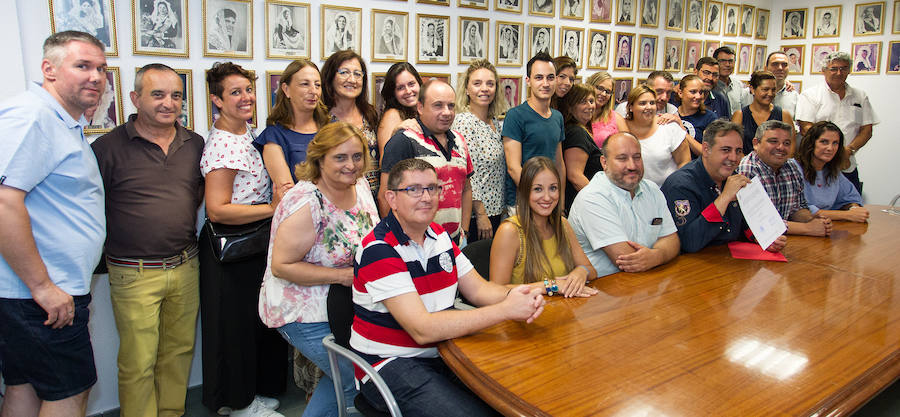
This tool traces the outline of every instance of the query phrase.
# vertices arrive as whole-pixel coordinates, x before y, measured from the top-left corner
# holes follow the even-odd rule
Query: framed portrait
[[[524,23],[498,21],[496,24],[497,35],[497,46],[495,49],[495,66],[516,67],[522,66],[523,61],[522,56],[523,49],[522,45],[523,41]]]
[[[338,51],[350,49],[358,53],[361,53],[361,38],[362,14],[361,9],[341,6],[321,5],[320,40],[321,59],[325,60],[332,54]]]
[[[378,114],[383,114],[384,106],[385,104],[381,94],[382,89],[385,81],[386,73],[381,72],[377,73],[373,72],[372,75],[371,91],[372,103],[375,107]]]
[[[584,19],[585,13],[584,0],[560,0],[560,17],[564,19],[578,20],[580,21]]]
[[[617,105],[622,102],[626,102],[629,93],[634,86],[634,81],[633,77],[617,77],[613,79],[613,92],[616,106]]]
[[[133,0],[132,5],[132,52],[136,55],[150,55],[188,57],[188,36],[186,27],[187,17],[187,0]]]
[[[610,32],[605,30],[590,29],[589,32],[588,59],[587,67],[590,69],[608,69],[608,51],[610,35]]]
[[[459,46],[458,63],[463,64],[467,64],[478,59],[485,59],[488,57],[489,43],[489,20],[485,18],[459,17]]]
[[[450,4],[449,0],[416,0],[417,3],[425,4],[429,4],[445,6],[449,6]]]
[[[660,12],[659,9],[659,0],[643,0],[641,11],[641,16],[640,27],[649,27],[656,28],[660,25],[658,21]]]
[[[632,70],[634,66],[632,61],[634,56],[633,51],[633,46],[635,38],[635,33],[628,33],[620,32],[616,34],[616,51],[614,59],[614,69],[619,70]]]
[[[681,70],[681,66],[683,47],[683,40],[678,38],[670,38],[666,37],[664,44],[664,62],[663,69],[667,71],[677,72]]]
[[[753,37],[755,28],[754,23],[754,12],[756,9],[753,5],[741,4],[740,25],[740,35],[747,37]]]
[[[842,7],[841,5],[814,7],[814,24],[813,37],[817,38],[840,37],[840,27]]]
[[[521,2],[525,0],[495,0],[495,10],[500,11],[515,13],[517,14],[522,12],[522,6]]]
[[[752,67],[754,72],[764,70],[766,66],[766,62],[767,54],[766,56],[767,47],[764,45],[755,45],[753,49],[753,63]]]
[[[722,30],[722,3],[718,1],[707,1],[706,14],[706,27],[705,32],[706,34],[719,35]]]
[[[889,41],[888,48],[888,54],[887,63],[886,74],[900,74],[900,41]]]
[[[801,39],[805,38],[806,32],[806,19],[808,9],[787,9],[783,11],[782,28],[782,39]]]
[[[682,31],[684,24],[683,16],[684,12],[684,4],[683,0],[668,0],[668,5],[666,15],[666,20],[665,29],[672,31]]]
[[[280,87],[280,81],[283,71],[266,71],[266,84],[268,97],[267,104],[267,113],[271,113],[271,110],[274,106],[276,102],[277,93]]]
[[[900,0],[895,0],[893,6],[893,15],[892,34],[900,34]]]
[[[636,20],[635,16],[636,14],[637,0],[618,0],[617,9],[618,14],[616,20],[616,25],[624,25],[631,26],[635,25]]]
[[[703,56],[703,41],[695,39],[686,39],[684,47],[684,59],[683,72],[693,72],[696,66],[697,61]]]
[[[529,0],[529,7],[528,14],[531,15],[553,17],[555,16],[555,5],[554,0]]]
[[[372,9],[372,24],[373,28],[371,41],[372,55],[372,62],[407,62],[408,17],[408,13],[404,12],[386,10]]]
[[[422,79],[423,84],[431,80],[437,80],[442,81],[448,84],[452,85],[451,80],[451,75],[448,73],[429,73],[423,72],[419,74]]]
[[[266,17],[266,58],[295,59],[301,57],[310,59],[310,5],[305,3],[296,3],[279,0],[267,0],[265,5]]]
[[[794,86],[795,90],[799,93],[802,93],[802,81],[798,80],[790,80],[792,81],[788,81]]]
[[[805,45],[782,45],[781,50],[787,55],[788,61],[788,74],[793,75],[802,75],[804,71],[804,57]]]
[[[884,18],[885,2],[873,2],[869,3],[855,4],[854,21],[854,36],[881,35],[884,30]]]
[[[204,50],[203,55],[209,57],[252,58],[252,3],[248,0],[202,0],[203,23],[203,40]]]
[[[436,15],[418,14],[416,20],[416,63],[445,64],[449,64],[449,32],[450,18],[445,16]]]
[[[639,39],[638,60],[638,71],[654,71],[656,68],[657,36],[653,35],[640,35]]]
[[[821,72],[825,64],[825,59],[829,54],[839,50],[839,43],[828,43],[826,44],[815,44],[811,45],[811,62],[810,72],[814,74]]]
[[[178,121],[186,128],[190,130],[194,130],[194,114],[192,80],[192,70],[188,69],[174,69],[175,71],[182,80],[184,86],[182,104],[182,111]]]
[[[555,56],[554,51],[555,40],[554,36],[555,32],[555,27],[552,25],[530,24],[529,29],[529,56],[533,56],[540,52],[544,52],[551,56]]]
[[[468,8],[488,10],[488,0],[457,0],[457,7]]]
[[[721,46],[721,42],[717,40],[710,40],[708,39],[704,41],[704,48],[705,54],[702,56],[713,56],[715,50]]]
[[[203,83],[206,84],[207,112],[208,129],[212,128],[213,124],[219,117],[220,113],[218,108],[209,97],[210,97],[210,91],[207,83]],[[256,128],[257,126],[257,106],[254,106],[252,117],[247,122],[251,127]],[[252,79],[251,84],[252,91],[257,95],[256,82],[256,78],[255,71],[247,69],[250,74]],[[206,78],[205,74],[208,70],[204,72],[204,79]]]
[[[739,74],[750,74],[752,66],[752,44],[746,44],[742,43],[737,47],[736,72]]]
[[[725,3],[724,8],[725,20],[723,32],[724,36],[737,36],[740,32],[741,24],[740,20],[741,14],[740,5],[736,4],[729,4]],[[752,10],[750,16],[751,23],[750,26],[752,29]]]
[[[590,22],[595,23],[611,23],[611,4],[612,0],[591,0],[591,9]]]
[[[93,35],[105,45],[105,56],[118,56],[115,22],[114,0],[48,0],[51,31],[53,33],[70,30],[82,31]]]
[[[566,26],[560,28],[560,55],[567,56],[575,61],[576,68],[582,68],[583,61],[582,61],[584,46],[584,29],[575,27],[564,27]]]
[[[522,85],[522,76],[499,75],[499,83],[497,92],[507,103],[509,108],[515,107],[523,102]]]
[[[687,20],[685,31],[692,33],[703,33],[703,26],[704,18],[703,13],[704,9],[702,0],[687,0],[686,6]]]
[[[766,40],[768,34],[770,18],[770,11],[766,9],[758,8],[756,14],[756,24],[755,39]]]
[[[88,123],[84,128],[85,135],[94,134],[103,134],[109,132],[120,124],[124,123],[120,72],[118,67],[107,67],[106,74],[106,86],[97,106],[87,110],[84,115]]]
[[[880,72],[881,42],[856,42],[852,44],[852,51],[853,59],[851,71],[854,74],[877,74]]]

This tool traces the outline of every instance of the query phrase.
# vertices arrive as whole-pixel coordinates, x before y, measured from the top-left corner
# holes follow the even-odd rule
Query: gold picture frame
[[[266,57],[270,59],[284,59],[311,58],[310,24],[311,20],[311,4],[280,0],[266,0],[265,4],[266,42]],[[302,22],[303,26],[298,31],[296,21]],[[286,24],[291,26],[285,28]]]
[[[450,18],[446,16],[426,14],[416,14],[416,63],[425,64],[449,64],[450,34]]]
[[[187,0],[172,0],[158,3],[152,0],[132,0],[131,4],[132,40],[132,54],[137,55],[164,56],[181,57],[185,58],[189,57],[189,35],[185,24],[188,20]]]
[[[106,67],[106,75],[107,79],[106,88],[100,99],[98,104],[84,129],[84,135],[104,134],[109,132],[119,125],[125,123],[123,108],[121,89],[121,79],[119,67],[111,66]],[[89,116],[85,114],[86,120]]]
[[[854,31],[854,36],[874,36],[883,34],[885,26],[885,14],[886,4],[882,0],[881,2],[874,2],[855,4],[853,25]],[[866,12],[872,12],[872,20],[867,17]],[[877,24],[877,28],[873,26],[873,24]]]
[[[540,52],[545,52],[551,56],[555,56],[555,35],[556,29],[554,25],[532,24],[529,27],[529,40],[528,38],[529,51],[528,56],[533,56]],[[543,40],[539,46],[538,41],[541,38],[543,34]]]
[[[362,9],[350,7],[330,5],[322,5],[320,15],[320,51],[321,59],[326,60],[332,53],[342,50],[351,49],[357,53],[361,52]],[[340,22],[343,17],[344,23]]]
[[[812,32],[813,38],[831,38],[840,36],[840,26],[842,14],[842,5],[832,5],[830,6],[820,6],[814,8],[814,23]]]
[[[253,59],[253,8],[250,0],[202,0],[203,46],[203,57],[220,57],[242,59]],[[230,18],[234,27],[229,36],[227,27],[223,27]],[[210,15],[210,5],[221,6],[211,17]],[[238,27],[246,29],[239,32],[234,30]],[[226,5],[234,7],[234,9],[226,7]]]
[[[468,64],[476,60],[488,58],[489,44],[490,24],[489,19],[485,18],[467,17],[460,16],[458,19],[458,64]],[[474,28],[475,32],[471,32]]]
[[[583,63],[585,36],[584,38],[585,29],[578,27],[560,26],[559,47],[559,52],[560,56],[567,56],[575,61],[575,66],[579,69],[583,67]]]
[[[853,61],[851,64],[851,73],[856,75],[875,74],[880,74],[880,67],[882,47],[882,42],[878,41],[870,42],[853,42],[851,46]],[[868,51],[868,54],[862,55],[863,51]],[[864,63],[863,59],[869,62]]]
[[[370,46],[371,50],[371,62],[406,62],[408,55],[408,35],[409,31],[408,18],[408,13],[392,10],[372,9],[371,14],[372,30]],[[376,35],[378,28],[381,28],[381,33]],[[391,28],[391,33],[386,33],[387,28]],[[390,36],[390,40],[385,39]]]
[[[497,44],[495,48],[494,61],[496,67],[521,67],[523,63],[523,48],[522,44],[524,40],[524,23],[520,22],[502,21],[496,21],[496,34]]]
[[[806,44],[792,44],[790,45],[782,45],[780,50],[788,57],[788,66],[787,70],[789,75],[803,75],[805,71],[805,59]]]
[[[594,69],[605,70],[609,68],[609,50],[611,32],[607,30],[593,29],[589,30],[587,49],[587,69]],[[599,53],[595,53],[594,48],[594,44],[598,39],[602,39],[602,49]]]
[[[87,25],[96,25],[96,18],[87,21],[81,16],[85,13],[91,13],[98,14],[103,25],[95,28],[93,33],[88,32],[98,38],[105,46],[105,55],[109,57],[118,57],[117,34],[115,16],[115,0],[98,0],[95,4],[100,6],[100,10],[94,10],[86,11],[82,8],[74,10],[76,2],[72,2],[68,0],[48,0],[48,5],[51,34],[68,30],[76,30],[85,31]]]
[[[647,35],[641,34],[637,43],[639,46],[637,50],[637,71],[655,71],[657,66],[656,64],[658,44],[658,35]],[[645,54],[647,46],[650,46],[649,55]],[[649,61],[645,60],[649,56]]]

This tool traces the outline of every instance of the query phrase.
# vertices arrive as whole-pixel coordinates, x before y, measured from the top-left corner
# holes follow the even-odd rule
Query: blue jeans
[[[404,417],[432,416],[451,417],[495,416],[500,415],[468,389],[444,363],[440,358],[398,358],[393,359],[378,371],[390,389]],[[375,385],[368,381],[361,386],[360,392],[373,407],[384,412],[388,411],[383,399]]]
[[[303,417],[334,416],[338,415],[337,401],[333,381],[330,377],[331,373],[327,352],[322,342],[323,338],[332,332],[327,322],[319,323],[291,323],[278,328],[279,333],[304,356],[317,365],[325,374],[317,385],[303,413]],[[345,359],[338,357],[344,395],[348,405],[352,405],[357,392],[355,387],[353,365]]]

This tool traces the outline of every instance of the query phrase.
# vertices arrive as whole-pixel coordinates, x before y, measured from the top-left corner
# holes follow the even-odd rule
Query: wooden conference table
[[[441,343],[439,349],[443,359],[476,394],[507,416],[767,416],[778,415],[829,416],[848,415],[900,377],[900,217],[881,212],[882,207],[870,206],[871,216],[869,224],[836,223],[831,238],[788,237],[787,263],[731,259],[726,246],[710,247],[696,254],[683,255],[665,265],[641,274],[621,273],[598,279],[590,285],[601,292],[588,299],[549,298],[544,313],[532,324],[505,322],[470,336]]]

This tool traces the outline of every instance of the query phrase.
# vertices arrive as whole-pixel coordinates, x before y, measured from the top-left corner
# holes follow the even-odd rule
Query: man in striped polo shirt
[[[388,175],[385,198],[392,210],[362,242],[355,260],[355,275],[352,289],[356,315],[353,322],[350,345],[377,370],[392,391],[403,414],[413,416],[429,414],[429,410],[439,410],[443,416],[475,416],[496,414],[493,410],[467,389],[439,358],[436,346],[441,341],[466,335],[507,320],[531,322],[542,313],[544,303],[541,290],[523,285],[511,289],[486,281],[479,275],[442,227],[433,221],[442,189],[433,166],[421,159],[406,159],[395,164]],[[362,394],[376,408],[386,412],[387,408],[377,389],[363,373],[357,369]],[[468,300],[482,307],[470,310],[453,310],[457,287]]]

